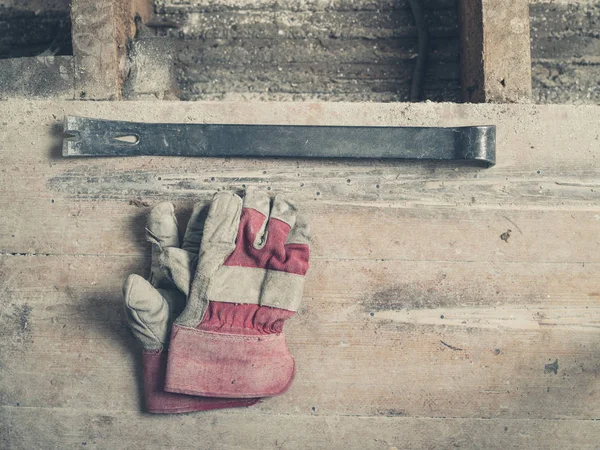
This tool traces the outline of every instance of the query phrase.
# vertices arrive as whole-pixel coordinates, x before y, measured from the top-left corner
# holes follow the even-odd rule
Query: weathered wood
[[[461,87],[463,100],[469,102],[518,103],[529,102],[531,98],[531,68],[529,18],[529,0],[496,1],[492,0],[461,0],[459,4],[459,14],[461,29]]]
[[[335,258],[314,261],[303,305],[297,317],[287,325],[288,341],[298,363],[298,377],[288,395],[261,403],[256,409],[269,414],[309,413],[313,407],[325,415],[386,415],[425,416],[531,418],[554,418],[557,402],[563,417],[590,419],[598,417],[600,394],[594,389],[600,348],[597,337],[600,314],[598,299],[600,264],[573,264],[523,263],[487,264],[416,261],[345,261]],[[118,256],[25,256],[3,255],[0,260],[3,281],[2,362],[2,405],[16,406],[136,411],[139,402],[136,386],[137,345],[127,329],[122,307],[120,284],[128,272],[145,273],[148,257]],[[559,377],[545,367],[558,359]],[[109,385],[114,395],[108,395],[100,386]],[[418,401],[424,395],[430,402]]]
[[[125,0],[73,0],[71,7],[73,49],[76,66],[75,78],[77,87],[77,95],[78,99],[105,100],[116,100],[121,99],[123,81],[127,71],[126,56],[127,40],[135,35],[135,28],[134,19],[137,13],[147,19],[152,10],[147,0],[137,0],[133,2]]]
[[[5,8],[17,8],[22,11],[40,12],[40,10],[53,11],[68,12],[70,0],[28,0],[26,3],[21,0],[2,0],[0,5]]]
[[[577,231],[577,241],[572,239],[572,227],[579,223],[595,223],[597,210],[577,211],[577,206],[566,211],[545,211],[509,209],[490,210],[484,205],[456,209],[446,204],[436,207],[396,205],[366,200],[359,206],[338,206],[328,202],[307,204],[306,208],[315,231],[315,258],[330,257],[344,259],[380,259],[396,261],[420,259],[451,261],[504,262],[511,261],[600,262],[600,254],[596,243],[599,229],[591,226]],[[189,215],[193,201],[208,201],[214,190],[198,190],[191,199],[189,189],[185,195],[185,203],[174,196],[138,196],[140,187],[125,186],[122,194],[115,198],[103,197],[101,193],[92,194],[93,199],[78,198],[61,191],[50,192],[48,196],[39,200],[35,199],[36,193],[31,191],[19,194],[16,190],[8,190],[0,206],[6,215],[0,222],[2,232],[11,238],[2,243],[2,251],[6,253],[106,255],[115,252],[128,255],[138,254],[144,243],[144,235],[130,228],[133,213],[139,230],[143,229],[144,215],[136,209],[135,202],[138,198],[150,205],[163,200],[175,200],[182,217]],[[53,225],[56,217],[78,226],[77,240],[69,238],[65,228]],[[25,211],[39,215],[39,219],[31,222],[20,220]],[[350,225],[349,235],[339,235],[339,230]],[[503,241],[500,236],[511,229],[508,243]],[[294,196],[302,202],[311,202],[310,198]],[[106,208],[98,209],[97,201],[102,201]],[[428,235],[427,241],[419,240],[419,235]],[[44,228],[43,238],[38,236],[40,227]],[[278,188],[275,182],[275,189],[279,192],[292,190]],[[22,198],[23,202],[14,203],[15,196]],[[389,237],[385,240],[381,240],[381,234]],[[554,250],[548,253],[549,245]]]
[[[598,439],[600,351],[600,173],[597,160],[597,107],[419,104],[239,104],[160,102],[148,107],[146,102],[7,102],[0,112],[0,416],[0,446],[10,448],[97,448],[200,447],[213,448],[443,448],[456,445],[468,448],[595,448]],[[182,227],[194,201],[207,201],[217,189],[241,189],[246,185],[293,195],[310,217],[314,236],[311,265],[301,311],[286,326],[288,341],[298,365],[298,375],[290,392],[248,409],[159,418],[141,414],[139,348],[125,326],[120,284],[129,272],[147,274],[150,252],[142,229],[150,206],[165,199],[175,202]],[[186,122],[407,125],[460,125],[494,122],[498,127],[498,165],[489,170],[452,164],[383,162],[166,158],[63,159],[60,155],[60,120],[64,114],[131,120]]]
[[[123,53],[119,48],[120,44],[124,50],[125,41],[118,42],[116,29],[117,23],[115,7],[115,0],[73,0],[71,8],[73,49],[76,63],[76,83],[79,98],[97,100],[108,99],[115,100],[121,98],[121,82],[122,78],[119,68],[120,57]]]
[[[404,41],[398,40],[374,47],[373,43],[365,40],[358,40],[351,42],[333,40],[324,47],[318,39],[305,41],[306,45],[299,48],[297,43],[291,40],[270,41],[266,39],[258,40],[244,40],[243,45],[232,42],[223,42],[218,39],[202,39],[200,40],[177,40],[178,51],[183,53],[178,57],[183,64],[216,64],[233,68],[238,66],[265,65],[283,55],[287,55],[286,59],[279,62],[289,70],[289,65],[311,63],[315,66],[325,65],[335,60],[340,64],[357,64],[361,66],[371,65],[372,75],[379,74],[391,65],[404,63],[417,57],[417,40]],[[430,56],[435,71],[435,62],[456,63],[456,55],[459,51],[458,42],[442,38],[433,40],[438,50]],[[396,69],[397,72],[403,72],[408,69]],[[433,73],[437,77],[441,77],[442,73]],[[282,78],[286,75],[281,73]]]
[[[341,448],[351,450],[372,450],[405,449],[424,450],[448,448],[519,449],[545,450],[553,445],[566,449],[591,450],[598,448],[592,438],[580,444],[582,436],[596,437],[600,431],[598,421],[557,420],[551,421],[537,420],[519,421],[496,419],[377,417],[322,416],[317,413],[267,416],[243,411],[238,414],[222,412],[185,415],[174,418],[140,416],[126,412],[107,410],[95,412],[81,412],[68,409],[50,410],[39,408],[4,408],[5,419],[0,424],[6,431],[0,438],[0,442],[20,442],[12,449],[51,448],[103,448],[139,450],[150,448],[164,448],[183,449],[213,448],[258,450],[269,449],[293,450],[308,447],[316,449]],[[239,420],[250,415],[253,421]],[[306,441],[307,435],[311,437],[310,445]]]

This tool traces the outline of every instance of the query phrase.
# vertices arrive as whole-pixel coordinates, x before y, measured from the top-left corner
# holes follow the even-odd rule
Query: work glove
[[[247,406],[255,403],[260,399],[231,399],[200,397],[164,392],[164,383],[168,349],[168,340],[173,318],[180,314],[185,306],[187,292],[178,290],[173,280],[167,276],[173,271],[165,271],[160,264],[164,251],[168,249],[175,249],[188,255],[189,264],[195,264],[201,239],[201,208],[196,208],[188,224],[183,243],[184,250],[179,248],[178,230],[173,205],[169,203],[160,203],[150,212],[146,229],[147,237],[152,243],[152,261],[149,281],[136,274],[130,275],[124,283],[123,291],[127,321],[134,335],[142,344],[143,375],[146,409],[151,413],[181,413],[230,407]]]
[[[288,349],[283,331],[284,322],[296,313],[301,301],[305,277],[308,268],[310,232],[307,223],[290,201],[279,195],[272,199],[265,193],[248,189],[243,199],[234,193],[222,192],[216,194],[209,208],[198,256],[197,268],[190,279],[190,269],[194,264],[193,257],[177,248],[166,248],[160,263],[171,271],[170,276],[183,291],[187,285],[191,287],[185,310],[175,321],[172,328],[165,387],[168,392],[227,398],[249,398],[274,396],[285,392],[291,384],[295,373],[295,362]]]

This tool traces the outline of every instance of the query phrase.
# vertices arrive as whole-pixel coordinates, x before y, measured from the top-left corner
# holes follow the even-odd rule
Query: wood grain
[[[120,59],[125,51],[122,26],[118,27],[118,19],[117,2],[113,0],[90,1],[86,0],[73,0],[71,11],[73,50],[75,58],[75,81],[77,93],[74,98],[98,100],[116,100],[121,98],[121,86]]]
[[[512,0],[502,3],[489,0],[465,0],[458,3],[461,28],[461,60],[462,68],[461,87],[462,99],[469,102],[526,103],[531,102],[531,53],[529,0]]]
[[[258,414],[249,410],[237,412],[200,413],[175,417],[149,417],[130,413],[101,410],[93,413],[67,409],[51,410],[36,408],[4,408],[12,413],[1,425],[7,430],[0,442],[22,442],[24,448],[126,448],[135,450],[150,448],[193,449],[201,448],[256,449],[273,448],[287,450],[307,447],[307,436],[310,436],[310,448],[341,448],[353,450],[374,449],[386,450],[403,448],[421,450],[444,448],[492,448],[546,450],[550,442],[567,449],[591,450],[597,448],[591,438],[600,432],[598,421],[564,421],[477,419],[384,417],[337,416],[323,416],[316,413],[292,416]],[[583,436],[588,436],[587,441],[577,445]],[[143,435],[143,440],[131,437]]]
[[[471,105],[283,104],[147,103],[5,102],[0,115],[0,345],[0,446],[4,448],[418,448],[585,448],[595,448],[598,439],[600,355],[600,213],[597,126],[600,108]],[[142,232],[149,206],[164,199],[175,202],[182,227],[195,201],[207,201],[217,189],[242,189],[245,185],[293,195],[310,217],[314,235],[313,256],[302,307],[285,329],[299,368],[296,381],[288,393],[248,409],[173,417],[152,417],[141,412],[139,347],[126,328],[120,290],[127,273],[147,274],[150,253]],[[493,123],[498,125],[498,165],[491,169],[432,163],[166,158],[63,159],[60,155],[60,118],[65,114],[149,121],[404,125],[447,125]]]

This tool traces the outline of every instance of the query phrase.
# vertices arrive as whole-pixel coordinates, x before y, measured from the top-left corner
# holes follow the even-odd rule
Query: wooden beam
[[[501,103],[525,103],[531,100],[531,66],[529,16],[529,0],[460,0],[459,5],[459,16],[461,28],[461,93],[463,101],[478,103],[484,102]]]
[[[138,13],[144,20],[148,20],[152,13],[153,9],[149,0],[138,0],[131,2],[124,0],[73,0],[71,10],[73,48],[75,59],[75,70],[76,98],[99,100],[117,100],[122,98],[122,84],[127,71],[126,56],[127,43],[135,34],[134,18]]]

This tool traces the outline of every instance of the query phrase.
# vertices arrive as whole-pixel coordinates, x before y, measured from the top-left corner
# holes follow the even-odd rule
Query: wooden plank
[[[462,46],[461,57],[461,85],[463,100],[469,102],[515,103],[531,101],[531,69],[529,15],[529,0],[513,0],[500,2],[492,0],[467,0],[459,2],[459,14],[461,29],[461,42]]]
[[[47,11],[52,11],[67,12],[69,8],[69,0],[28,0],[27,2],[23,2],[20,0],[2,0],[2,6],[7,9],[14,8],[24,11],[29,11],[34,12],[42,10]]]
[[[596,81],[600,78],[600,60],[594,63],[589,57],[584,60],[578,58],[560,62],[538,59],[533,62],[532,69],[534,75],[533,86],[537,103],[578,104],[600,104],[600,89]]]
[[[123,85],[123,96],[128,100],[153,100],[178,99],[178,88],[175,76],[173,63],[175,56],[175,48],[172,40],[158,37],[141,38],[137,37],[130,42],[128,47],[129,73]]]
[[[459,209],[382,206],[378,207],[333,205],[329,203],[308,203],[306,210],[314,232],[313,257],[363,260],[376,259],[395,261],[466,261],[489,262],[600,262],[599,242],[600,222],[597,211],[489,210],[463,208]],[[174,198],[131,195],[131,187],[125,187],[118,200],[103,199],[98,193],[94,200],[78,200],[59,192],[52,192],[43,199],[35,199],[35,193],[22,195],[23,202],[14,202],[17,191],[9,191],[0,204],[5,216],[0,219],[1,253],[58,255],[62,254],[105,255],[115,254],[132,255],[139,254],[144,245],[143,230],[147,209],[134,206],[139,197],[149,205]],[[186,202],[176,201],[178,214],[184,224],[196,198],[189,198]],[[198,191],[194,194],[205,201],[213,195],[213,190]],[[35,221],[22,220],[28,216],[37,216]],[[508,231],[507,242],[501,237]],[[300,197],[301,202],[311,201]],[[348,231],[340,235],[342,228]]]
[[[596,421],[559,420],[553,421],[531,420],[527,421],[438,418],[372,417],[322,416],[317,413],[267,416],[245,412],[228,412],[203,413],[174,417],[153,417],[108,410],[95,412],[86,410],[0,407],[0,438],[0,443],[5,442],[14,450],[37,448],[103,448],[136,450],[150,448],[194,449],[198,448],[263,450],[269,448],[291,450],[306,447],[306,436],[311,436],[311,448],[328,449],[368,450],[454,448],[519,449],[545,450],[555,445],[565,449],[590,450],[597,448],[593,439],[579,445],[582,435],[597,436],[600,431],[600,424]],[[239,420],[249,415],[252,421]]]
[[[140,197],[150,205],[162,200],[173,200],[185,217],[195,201],[207,201],[217,189],[239,189],[249,186],[286,192],[305,204],[315,229],[315,257],[490,261],[598,261],[598,170],[595,157],[597,108],[551,107],[487,107],[440,105],[405,106],[355,106],[356,116],[346,113],[346,106],[306,105],[310,114],[304,118],[286,111],[286,105],[238,105],[204,104],[200,106],[164,104],[161,108],[147,108],[144,102],[121,106],[98,103],[79,107],[63,104],[46,107],[31,103],[13,104],[2,120],[6,125],[0,159],[6,179],[0,205],[5,214],[0,220],[1,250],[8,253],[91,254],[112,254],[118,241],[118,254],[139,253],[144,212],[130,203]],[[317,123],[315,114],[328,124],[366,120],[373,124],[403,124],[498,123],[498,165],[490,170],[452,164],[373,162],[166,158],[64,159],[57,157],[59,143],[53,130],[60,114],[78,112],[84,115],[127,118],[129,112],[140,120],[241,122],[243,115],[268,123]],[[24,146],[44,149],[42,155],[33,151],[18,152]],[[68,239],[69,229],[78,227],[77,239]],[[22,217],[38,214],[39,221],[22,221]],[[511,237],[507,243],[499,237],[510,229]],[[348,237],[338,234],[352,222]],[[374,229],[393,239],[382,241]],[[574,225],[584,223],[586,227],[573,230]],[[131,231],[132,214],[137,228]],[[44,224],[45,232],[40,236],[40,224]],[[422,234],[429,236],[427,240],[417,239]]]
[[[161,102],[149,108],[145,102],[7,102],[0,114],[0,382],[0,446],[11,448],[61,448],[84,445],[91,448],[198,447],[200,436],[209,448],[437,448],[452,445],[486,448],[594,448],[597,444],[600,395],[597,386],[600,363],[600,204],[596,125],[600,107],[532,106],[525,105],[197,103]],[[314,234],[313,257],[301,310],[286,326],[288,341],[298,365],[298,377],[288,393],[245,410],[156,418],[141,413],[139,348],[125,325],[120,286],[128,273],[146,274],[150,261],[142,230],[149,207],[162,199],[175,202],[183,226],[195,200],[207,201],[217,189],[242,189],[245,185],[292,194],[309,214]],[[377,125],[450,125],[492,123],[498,124],[498,165],[490,169],[431,163],[177,158],[64,159],[60,155],[60,119],[65,114],[144,121]]]
[[[17,163],[24,163],[20,170],[25,174],[31,171],[28,162],[40,160],[36,152],[17,152],[18,145],[44,146],[43,157],[52,159],[52,167],[77,167],[78,161],[60,159],[60,136],[49,131],[60,127],[62,118],[65,114],[78,114],[92,117],[161,122],[254,123],[323,125],[422,126],[451,126],[497,124],[497,165],[489,170],[465,167],[455,164],[381,162],[266,160],[243,160],[157,158],[109,159],[102,162],[112,167],[139,164],[143,167],[154,160],[167,169],[180,167],[184,160],[189,173],[196,171],[226,170],[231,167],[243,167],[247,169],[270,168],[295,174],[295,169],[315,169],[328,170],[332,175],[344,171],[354,170],[401,179],[415,179],[427,175],[429,179],[463,178],[471,183],[493,176],[515,178],[524,178],[527,173],[535,180],[557,177],[587,179],[597,177],[597,162],[595,158],[598,106],[498,105],[410,104],[241,102],[236,104],[216,102],[196,102],[190,103],[166,102],[151,107],[145,102],[74,104],[67,102],[50,102],[46,104],[36,102],[8,101],[0,113],[0,121],[6,128],[0,130],[5,141],[0,149],[3,167]],[[78,163],[92,165],[98,160],[88,159]],[[261,174],[265,182],[274,174]],[[341,192],[337,197],[346,198],[346,192]]]
[[[68,0],[59,2],[48,2],[42,6],[39,1],[30,1],[24,2],[19,0],[16,4],[7,3],[6,0],[1,0],[0,5],[0,59],[31,57],[42,55],[51,56],[72,55]]]
[[[239,106],[236,113],[227,105],[205,104],[200,108],[174,108],[167,103],[168,118],[141,103],[129,103],[123,108],[98,103],[92,108],[73,108],[69,105],[31,110],[32,104],[12,104],[16,109],[2,120],[6,125],[0,159],[6,179],[0,204],[6,213],[0,221],[0,232],[6,237],[1,250],[15,253],[86,254],[111,253],[114,249],[110,236],[119,236],[119,253],[136,253],[141,237],[129,230],[133,213],[141,230],[144,215],[131,201],[140,197],[150,205],[162,200],[174,200],[184,215],[195,201],[207,201],[217,189],[239,189],[250,186],[286,192],[305,204],[317,231],[315,256],[327,255],[342,258],[420,258],[433,260],[524,261],[597,261],[596,235],[597,231],[598,172],[593,148],[597,132],[594,126],[596,108],[546,107],[485,108],[480,123],[494,121],[491,110],[499,111],[499,164],[490,170],[447,164],[381,162],[359,162],[170,158],[63,159],[54,157],[60,144],[52,130],[60,113],[75,112],[102,117],[119,116],[126,119],[129,106],[136,118],[154,120],[230,121],[252,110],[267,122],[299,122],[298,117],[286,117],[285,105]],[[413,110],[404,105],[396,108],[359,106],[356,118],[343,114],[344,107],[315,107],[331,124],[380,115],[379,124],[402,123],[420,125],[428,122],[413,111],[424,111],[425,118],[435,117],[435,109],[444,117],[481,113],[476,107],[427,106]],[[23,145],[52,149],[45,164],[37,152],[18,152]],[[46,228],[43,238],[39,238],[39,221],[21,221],[25,211],[40,215]],[[340,241],[337,231],[350,221],[356,224],[352,235]],[[369,231],[376,228],[394,238],[391,242],[383,241]],[[64,231],[79,225],[78,239],[67,239]],[[588,227],[576,231],[577,241],[573,242],[573,224],[586,223]],[[532,127],[526,131],[519,121],[526,117]],[[499,236],[510,229],[510,242],[504,242]],[[430,237],[426,242],[414,238],[424,231]],[[64,223],[60,227],[52,224],[57,216]],[[547,247],[551,245],[554,251],[548,256]],[[17,203],[12,200],[16,195],[23,200]]]
[[[102,100],[107,99],[115,100],[121,98],[121,86],[122,78],[119,68],[120,59],[124,50],[117,48],[125,42],[117,42],[115,0],[73,0],[71,7],[73,49],[75,58],[76,68],[75,75],[78,97],[82,99]]]
[[[453,417],[553,418],[560,403],[560,417],[586,419],[599,417],[600,394],[594,387],[598,368],[600,309],[598,304],[600,264],[496,264],[411,262],[343,261],[314,261],[301,312],[287,325],[288,341],[298,363],[298,377],[288,395],[266,401],[256,408],[266,414],[310,413],[313,408],[326,415],[385,415]],[[37,257],[3,255],[0,260],[3,283],[1,342],[0,404],[14,406],[136,411],[139,407],[137,344],[127,329],[123,312],[120,285],[128,272],[144,273],[149,265],[148,258],[67,256]],[[546,367],[558,360],[557,374]]]
[[[83,100],[119,100],[122,96],[121,92],[123,81],[127,71],[125,58],[126,54],[127,40],[135,35],[134,17],[137,13],[147,20],[153,8],[147,0],[137,0],[133,2],[125,0],[72,0],[71,10],[73,50],[75,58],[76,69],[75,73],[76,91],[76,97]]]
[[[316,39],[312,40],[306,39],[304,47],[298,48],[298,43],[290,39],[275,42],[265,39],[244,40],[244,46],[231,42],[223,42],[218,39],[184,40],[177,40],[177,57],[181,65],[187,65],[191,68],[193,64],[220,66],[223,69],[228,68],[233,69],[242,66],[263,66],[263,70],[270,70],[269,64],[276,62],[287,70],[295,64],[303,64],[315,67],[334,63],[347,70],[351,70],[350,65],[372,66],[365,76],[379,74],[386,70],[390,71],[389,66],[406,63],[417,58],[417,42],[416,38],[409,41],[396,40],[375,45],[368,40],[333,40],[325,46]],[[434,64],[439,62],[456,63],[459,50],[458,42],[445,38],[433,39],[437,50],[430,57],[430,62]],[[405,69],[397,69],[391,73],[403,73]],[[436,78],[443,78],[443,73],[434,74]]]

